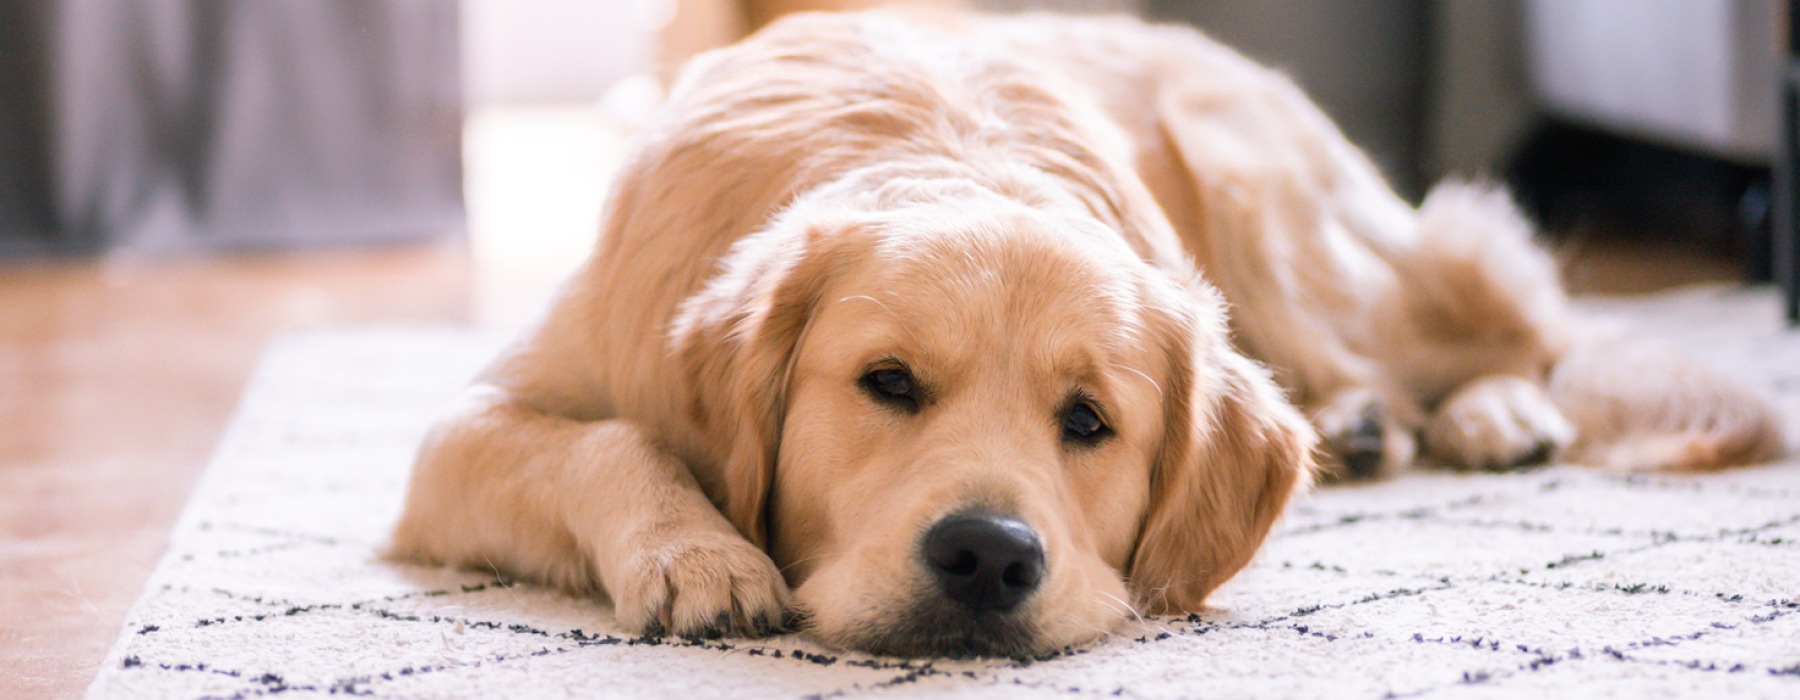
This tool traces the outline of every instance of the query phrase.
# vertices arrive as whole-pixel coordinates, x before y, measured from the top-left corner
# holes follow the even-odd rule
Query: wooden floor
[[[408,248],[223,258],[149,261],[120,258],[0,268],[0,698],[75,696],[86,687],[166,543],[166,537],[269,336],[293,328],[380,322],[471,323],[494,326],[516,325],[532,311],[588,245],[610,167],[618,158],[616,141],[581,109],[479,115],[470,125],[468,146],[470,241]],[[1586,290],[1635,292],[1732,276],[1731,263],[1685,251],[1592,243],[1564,252],[1573,285]]]
[[[202,468],[266,339],[279,330],[315,325],[377,321],[466,322],[470,315],[467,255],[448,245],[427,248],[146,264],[82,262],[0,271],[0,443],[0,698],[73,696],[85,687],[165,544],[165,536]]]
[[[74,697],[86,688],[163,549],[168,532],[202,470],[263,348],[272,335],[290,329],[365,323],[445,323],[507,328],[525,322],[586,250],[594,235],[601,197],[620,154],[617,130],[585,107],[481,113],[470,121],[466,143],[469,239],[415,247],[151,261],[126,257],[25,265],[0,263],[0,698]]]

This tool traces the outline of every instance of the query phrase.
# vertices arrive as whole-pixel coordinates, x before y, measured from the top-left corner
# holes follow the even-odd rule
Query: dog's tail
[[[1558,456],[1564,461],[1622,470],[1710,471],[1774,459],[1785,447],[1777,412],[1764,397],[1728,376],[1662,345],[1610,335],[1580,340],[1554,367],[1547,387],[1551,399],[1577,429],[1577,440]]]

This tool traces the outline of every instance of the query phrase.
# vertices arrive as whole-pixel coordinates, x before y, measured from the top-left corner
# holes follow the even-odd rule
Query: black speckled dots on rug
[[[1255,564],[1219,592],[1205,614],[1134,621],[1105,642],[1030,659],[922,660],[874,657],[825,649],[798,637],[703,641],[623,635],[603,605],[474,572],[394,566],[374,555],[399,505],[413,448],[430,418],[505,339],[456,330],[383,328],[290,335],[273,347],[176,531],[167,554],[89,692],[90,697],[416,696],[849,698],[978,695],[984,697],[1558,697],[1586,695],[1800,697],[1800,461],[1701,476],[1621,475],[1563,466],[1498,476],[1413,472],[1382,484],[1324,488],[1297,502]],[[1800,336],[1779,329],[1772,295],[1713,287],[1636,300],[1586,300],[1587,309],[1615,315],[1769,389],[1800,436]]]

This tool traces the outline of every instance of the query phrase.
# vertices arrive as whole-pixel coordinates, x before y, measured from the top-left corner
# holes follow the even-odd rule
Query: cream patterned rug
[[[1416,472],[1374,485],[1322,489],[1297,502],[1256,564],[1215,595],[1214,609],[1197,616],[1143,620],[1103,643],[1033,660],[906,660],[833,652],[796,637],[694,643],[640,639],[616,631],[605,606],[473,572],[395,566],[373,555],[399,506],[412,449],[431,416],[499,346],[499,338],[443,329],[371,329],[290,335],[273,346],[174,534],[171,546],[90,691],[90,697],[215,697],[357,695],[388,697],[898,697],[964,695],[1007,697],[1572,697],[1581,696],[1800,697],[1800,461],[1705,476],[1627,476],[1561,466],[1499,476]],[[1800,436],[1800,334],[1781,332],[1771,294],[1701,288],[1645,300],[1584,302],[1697,352],[1771,390]]]

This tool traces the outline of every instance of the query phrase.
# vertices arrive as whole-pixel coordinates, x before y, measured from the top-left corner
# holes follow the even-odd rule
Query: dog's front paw
[[[1427,453],[1435,460],[1456,467],[1501,470],[1546,461],[1575,439],[1575,430],[1537,384],[1520,377],[1497,375],[1477,379],[1464,385],[1443,402],[1429,422],[1425,435]]]
[[[789,592],[781,574],[768,555],[733,531],[704,530],[655,536],[652,541],[631,543],[634,550],[606,583],[619,622],[628,629],[650,636],[669,634],[696,639],[714,639],[731,634],[761,637],[783,629]]]
[[[1416,452],[1416,441],[1412,431],[1390,405],[1369,388],[1343,390],[1312,411],[1311,419],[1323,438],[1326,454],[1321,466],[1327,478],[1366,479],[1392,473],[1410,463]]]

